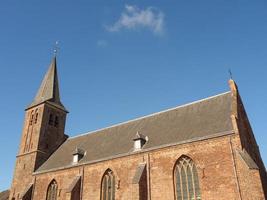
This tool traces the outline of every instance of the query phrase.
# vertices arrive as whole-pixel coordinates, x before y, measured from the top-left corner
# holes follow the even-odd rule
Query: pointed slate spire
[[[63,105],[60,100],[59,87],[59,83],[57,73],[57,66],[56,57],[54,57],[45,76],[37,93],[33,101],[27,108],[27,109],[42,103],[47,102],[56,106],[65,111],[67,111]]]

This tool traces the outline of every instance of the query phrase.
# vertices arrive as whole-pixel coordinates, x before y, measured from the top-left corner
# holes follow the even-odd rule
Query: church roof
[[[0,200],[8,200],[9,198],[10,191],[9,190],[5,190],[5,191],[0,192]]]
[[[84,150],[85,154],[78,164],[92,163],[135,153],[133,147],[133,139],[138,131],[148,137],[148,140],[141,150],[141,152],[168,146],[196,141],[233,133],[231,118],[232,101],[231,92],[227,92],[188,104],[163,111],[116,125],[67,139],[50,157],[35,173],[39,173],[57,169],[73,167],[72,158],[73,151],[77,148]]]
[[[57,66],[56,57],[54,57],[45,76],[37,93],[33,101],[26,109],[27,109],[45,102],[47,102],[66,111],[65,107],[63,105],[60,100],[59,88],[59,84],[57,72]]]

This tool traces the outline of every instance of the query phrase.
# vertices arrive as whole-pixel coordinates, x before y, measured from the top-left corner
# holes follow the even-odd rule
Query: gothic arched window
[[[200,191],[197,169],[192,159],[186,156],[181,156],[177,161],[174,170],[174,180],[175,190],[176,200],[201,200],[201,196]]]
[[[38,120],[38,112],[36,112],[35,117],[35,122],[34,123],[36,124]]]
[[[56,200],[57,198],[57,194],[58,186],[56,181],[54,180],[52,180],[48,187],[47,191],[47,195],[46,200]]]
[[[53,125],[53,115],[51,113],[49,116],[49,123],[48,121],[49,125]]]
[[[30,115],[32,115],[30,117],[30,121],[29,125],[32,125],[33,123],[34,115],[34,111],[32,111]]]
[[[108,169],[104,174],[102,178],[101,187],[101,200],[115,200],[115,178],[113,173],[112,170]]]
[[[54,126],[57,127],[58,127],[59,121],[58,116],[55,116]]]

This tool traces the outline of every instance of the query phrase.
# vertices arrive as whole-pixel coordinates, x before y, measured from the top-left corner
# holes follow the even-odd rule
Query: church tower
[[[53,152],[66,140],[68,136],[64,134],[66,116],[68,112],[63,105],[60,100],[58,76],[57,75],[57,64],[56,57],[54,57],[35,97],[33,101],[25,110],[25,117],[20,146],[16,161],[16,167],[15,167],[12,185],[10,192],[10,200],[15,200],[19,199],[26,200],[31,199],[31,197],[34,181],[33,172],[44,163]]]

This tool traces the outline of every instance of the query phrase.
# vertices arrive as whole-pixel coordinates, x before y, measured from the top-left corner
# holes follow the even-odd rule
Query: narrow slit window
[[[32,112],[30,120],[30,123],[28,124],[32,125],[33,123],[34,116],[33,112]]]
[[[35,125],[37,123],[38,119],[38,111],[35,115]]]
[[[59,120],[57,115],[55,118],[54,126],[57,127],[58,127],[59,123]]]
[[[53,125],[53,115],[51,113],[49,116],[49,125]]]

